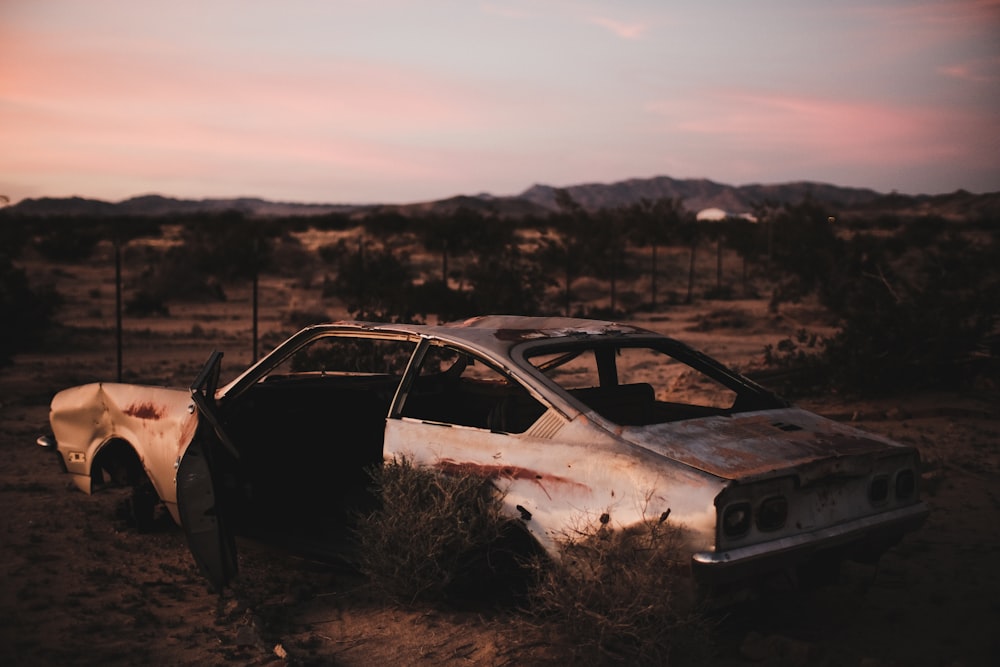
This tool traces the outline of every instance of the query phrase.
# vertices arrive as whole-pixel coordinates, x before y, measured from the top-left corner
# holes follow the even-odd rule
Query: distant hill
[[[688,210],[697,211],[709,208],[717,208],[736,214],[751,212],[755,204],[766,201],[781,203],[799,203],[808,197],[837,206],[852,207],[873,202],[884,196],[872,190],[840,187],[821,183],[799,182],[783,184],[734,186],[717,183],[706,179],[692,179],[680,180],[662,176],[648,179],[632,179],[611,184],[586,184],[563,188],[586,210],[596,210],[637,203],[644,199],[652,201],[664,198],[680,198]],[[555,188],[544,185],[534,185],[519,196],[548,208],[555,209]]]
[[[978,195],[962,191],[939,195],[919,195],[883,194],[870,189],[845,187],[813,182],[732,186],[705,179],[677,179],[661,176],[647,179],[631,179],[609,184],[591,183],[560,188],[538,184],[515,196],[463,195],[440,200],[407,204],[358,205],[275,202],[254,198],[212,199],[178,199],[156,195],[138,196],[116,203],[78,197],[26,199],[2,210],[10,216],[171,216],[210,212],[239,211],[249,216],[282,217],[346,214],[360,216],[376,213],[394,213],[414,217],[436,213],[448,215],[462,208],[507,218],[538,216],[557,210],[556,191],[562,188],[587,211],[615,208],[666,198],[679,198],[690,212],[716,207],[733,215],[752,212],[758,203],[797,204],[808,198],[837,212],[891,213],[907,215],[940,215],[944,217],[1000,217],[1000,192]]]
[[[351,213],[365,207],[336,204],[312,204],[277,202],[254,198],[208,199],[195,200],[170,198],[158,195],[142,195],[116,203],[78,197],[25,199],[13,206],[6,208],[10,213],[27,216],[148,216],[153,217],[231,211],[238,211],[251,216],[312,216],[333,213]]]

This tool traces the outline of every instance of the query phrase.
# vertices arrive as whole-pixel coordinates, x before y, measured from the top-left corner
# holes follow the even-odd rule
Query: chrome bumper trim
[[[693,565],[695,570],[711,579],[717,574],[746,569],[768,571],[773,564],[776,569],[792,556],[822,551],[854,543],[862,543],[867,539],[877,540],[883,537],[901,537],[903,533],[919,527],[930,513],[925,503],[919,502],[901,508],[868,516],[849,522],[796,535],[719,552],[698,552],[693,555]]]

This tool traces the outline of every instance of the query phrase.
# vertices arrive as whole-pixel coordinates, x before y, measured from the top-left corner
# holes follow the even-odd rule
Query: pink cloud
[[[126,47],[112,51],[100,47],[64,48],[50,42],[41,47],[34,39],[21,46],[22,63],[6,80],[0,99],[68,111],[72,108],[110,115],[173,115],[210,116],[215,113],[229,113],[228,121],[263,121],[294,117],[297,124],[316,122],[348,128],[354,125],[376,131],[386,126],[445,127],[475,123],[479,109],[469,107],[477,101],[459,86],[416,71],[362,62],[283,63],[273,68],[260,68],[255,64],[221,59],[206,63],[169,48],[137,53]]]
[[[660,101],[649,105],[648,111],[660,118],[668,131],[729,142],[735,153],[783,154],[796,157],[803,163],[830,161],[888,166],[956,158],[968,147],[970,138],[990,120],[970,117],[968,113],[955,110],[921,108],[787,95],[771,95],[738,91],[721,92],[687,101]]]
[[[113,48],[39,33],[14,35],[0,49],[17,54],[18,66],[0,74],[0,141],[5,147],[2,168],[25,183],[56,178],[83,185],[89,179],[119,174],[122,184],[144,175],[166,183],[201,177],[202,185],[243,178],[271,182],[293,173],[304,178],[336,180],[337,175],[387,180],[442,180],[447,168],[422,155],[430,146],[436,154],[446,154],[450,142],[460,146],[462,134],[482,134],[503,110],[490,95],[456,82],[411,69],[368,62],[335,61],[253,64],[221,56],[211,59],[151,40]]]
[[[991,59],[981,59],[939,67],[938,72],[948,77],[976,83],[990,83],[1000,81],[1000,57],[995,57]]]
[[[930,26],[943,35],[952,35],[980,29],[984,27],[988,29],[991,23],[995,28],[1000,18],[1000,0],[947,0],[943,2],[918,2],[879,6],[863,6],[852,10],[887,23],[912,26]]]
[[[540,19],[544,16],[554,16],[563,21],[582,22],[600,27],[625,40],[640,40],[648,30],[648,26],[645,22],[637,21],[628,22],[602,15],[581,15],[580,9],[571,2],[560,2],[541,5],[537,3],[523,6],[501,5],[490,3],[482,4],[481,9],[484,13],[505,18],[521,20],[530,19]]]
[[[645,24],[637,22],[626,23],[613,19],[601,16],[595,16],[587,19],[588,23],[604,28],[608,30],[620,38],[628,40],[638,40],[643,36],[647,29]]]
[[[480,6],[481,11],[486,14],[504,18],[521,20],[532,17],[533,13],[523,7],[518,7],[507,5],[503,5],[495,3],[485,3]]]
[[[1000,0],[946,0],[937,2],[919,2],[877,6],[869,5],[859,6],[846,11],[859,15],[867,30],[874,32],[872,43],[877,43],[885,56],[899,58],[935,49],[957,49],[979,42],[996,45],[996,36],[1000,33]]]

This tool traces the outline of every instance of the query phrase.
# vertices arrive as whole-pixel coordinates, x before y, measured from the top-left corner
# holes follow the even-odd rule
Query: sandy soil
[[[35,275],[46,274],[67,298],[60,316],[74,327],[56,333],[41,352],[17,356],[14,365],[0,370],[0,641],[0,664],[322,664],[353,665],[386,664],[469,665],[564,664],[568,652],[541,627],[529,627],[516,610],[387,606],[371,597],[363,580],[349,569],[302,560],[250,543],[240,543],[241,577],[235,587],[221,595],[211,594],[192,561],[182,532],[167,520],[153,533],[138,534],[118,514],[119,495],[82,495],[59,470],[55,459],[33,443],[47,428],[47,404],[55,390],[81,382],[114,379],[113,292],[105,271],[88,264],[61,268],[33,267]],[[884,557],[878,567],[850,565],[838,585],[806,595],[788,592],[732,609],[717,630],[717,665],[1000,665],[1000,402],[995,390],[965,394],[918,394],[864,402],[837,397],[801,401],[804,407],[920,447],[924,460],[923,491],[933,511],[927,524]],[[229,287],[227,302],[171,306],[171,317],[126,321],[124,380],[187,386],[213,347],[227,350],[224,372],[231,376],[251,359],[249,312],[247,291]],[[669,309],[641,320],[744,368],[759,362],[763,347],[816,320],[806,307],[769,315],[764,301],[747,300]],[[294,289],[277,279],[263,283],[262,331],[274,337],[286,328],[282,316],[291,308],[322,308],[317,292]],[[713,314],[712,326],[698,326]]]

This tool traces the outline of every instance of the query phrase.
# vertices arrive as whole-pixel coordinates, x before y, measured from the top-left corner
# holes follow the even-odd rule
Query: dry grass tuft
[[[474,477],[445,475],[431,469],[416,467],[406,458],[392,460],[373,473],[377,496],[382,503],[378,509],[360,518],[357,530],[361,549],[360,566],[375,591],[401,603],[463,598],[475,593],[487,574],[482,571],[490,565],[489,551],[502,540],[511,521],[502,514],[502,497],[490,480]]]
[[[375,592],[402,604],[446,602],[519,602],[526,631],[550,635],[549,643],[575,664],[701,664],[711,657],[711,624],[696,604],[681,528],[663,517],[624,529],[613,528],[607,515],[594,525],[583,527],[561,543],[561,558],[554,562],[529,549],[530,537],[517,522],[504,517],[502,496],[489,480],[475,477],[445,475],[398,458],[373,474],[382,506],[359,519],[360,567]],[[502,596],[520,586],[510,598]]]
[[[560,562],[546,564],[532,593],[529,613],[555,634],[557,643],[571,647],[573,664],[624,664],[635,665],[702,664],[711,657],[711,624],[696,604],[689,568],[681,548],[681,528],[661,517],[627,529],[613,529],[604,516],[600,525],[588,527],[562,543]]]

